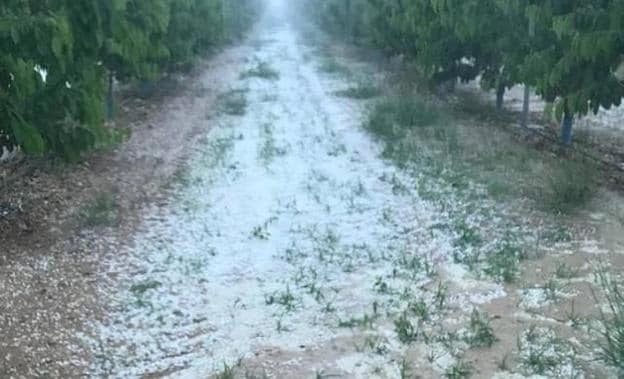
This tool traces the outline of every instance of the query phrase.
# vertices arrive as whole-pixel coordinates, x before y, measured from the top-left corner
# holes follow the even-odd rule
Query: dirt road
[[[385,315],[400,306],[384,293],[387,287],[408,288],[423,297],[435,296],[424,288],[438,280],[416,266],[411,274],[393,275],[400,261],[413,258],[433,272],[445,266],[451,250],[450,240],[442,234],[431,232],[430,226],[443,222],[439,214],[409,190],[397,191],[398,186],[409,187],[410,180],[379,157],[379,146],[361,130],[362,106],[332,94],[346,85],[345,80],[320,74],[317,61],[306,61],[308,51],[290,25],[265,23],[251,43],[255,48],[248,69],[223,97],[223,107],[245,107],[241,109],[225,109],[225,114],[209,121],[215,126],[207,133],[207,144],[198,151],[182,187],[172,204],[149,214],[131,246],[111,255],[103,275],[114,278],[103,294],[117,305],[109,320],[94,327],[94,347],[101,346],[93,373],[123,377],[169,372],[188,377],[202,377],[242,358],[254,358],[277,376],[310,377],[319,372],[365,376],[380,368],[380,375],[398,376],[400,359],[392,320]],[[460,311],[504,294],[501,286],[475,282],[470,290],[453,296],[454,318],[464,317]],[[388,355],[373,355],[354,349],[367,335],[341,325],[367,316],[374,320],[376,336],[387,341]],[[277,75],[254,75],[254,70],[274,70]],[[441,353],[440,361],[451,360]]]

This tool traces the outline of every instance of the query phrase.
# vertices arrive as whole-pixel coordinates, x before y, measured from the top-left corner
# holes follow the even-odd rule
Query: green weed
[[[269,231],[269,227],[272,223],[276,221],[277,219],[276,217],[272,217],[268,219],[263,223],[263,224],[255,226],[252,231],[251,234],[252,237],[261,240],[267,240],[270,238],[271,234]]]
[[[269,295],[265,297],[265,305],[272,305],[277,304],[282,306],[288,311],[293,311],[296,307],[296,300],[289,287],[288,286],[285,292],[280,292]]]
[[[422,322],[429,320],[430,314],[429,307],[425,301],[421,299],[408,303],[408,310],[418,318]]]
[[[569,377],[576,377],[577,373],[574,361],[575,351],[568,343],[556,337],[556,333],[551,329],[533,325],[527,330],[523,334],[518,343],[518,349],[520,353],[519,361],[525,374],[530,375],[542,375],[550,377],[560,377],[561,367],[570,367],[574,373],[566,375]]]
[[[152,289],[156,289],[160,287],[161,283],[155,280],[148,280],[135,284],[133,284],[130,288],[130,292],[132,292],[135,296],[139,297],[143,295],[148,291]]]
[[[220,107],[223,112],[228,115],[237,116],[241,116],[245,115],[248,104],[246,96],[248,89],[233,89],[219,96]]]
[[[528,367],[530,373],[534,374],[541,375],[545,374],[553,370],[558,366],[559,362],[558,358],[547,354],[546,350],[542,348],[529,348],[528,354],[523,358],[522,363],[526,367]]]
[[[542,286],[542,290],[544,291],[546,299],[553,302],[557,301],[559,297],[559,292],[561,289],[561,287],[555,278],[551,278]]]
[[[494,251],[489,253],[486,257],[486,266],[484,270],[485,273],[496,279],[501,280],[507,283],[511,283],[515,281],[520,269],[520,262],[526,258],[523,248],[508,238],[506,238]]]
[[[604,312],[601,316],[602,332],[602,341],[600,344],[601,351],[600,358],[606,363],[620,370],[620,372],[624,372],[624,291],[621,283],[602,270],[599,274],[599,282],[605,294],[606,301],[610,312],[607,316]]]
[[[339,63],[336,59],[332,57],[327,57],[329,58],[325,58],[319,67],[319,70],[322,72],[332,74],[337,74],[350,75],[350,71],[349,68]]]
[[[459,360],[445,370],[444,377],[448,379],[464,379],[468,378],[472,375],[474,370],[472,366],[468,363],[462,360]]]
[[[470,226],[464,222],[460,222],[456,227],[457,231],[459,232],[459,236],[455,244],[460,247],[465,248],[469,246],[478,246],[482,244],[483,240],[476,228]]]
[[[370,84],[364,83],[359,83],[358,85],[352,86],[344,90],[336,91],[335,94],[340,97],[344,97],[359,100],[365,100],[380,96],[381,90],[376,86]]]
[[[469,327],[469,333],[467,339],[469,345],[474,348],[491,347],[497,340],[494,334],[490,318],[485,314],[480,313],[475,309],[471,315]]]
[[[287,154],[287,149],[278,146],[274,137],[272,128],[270,124],[265,124],[263,133],[264,137],[264,141],[260,149],[258,154],[260,160],[264,162],[265,166],[271,163],[275,157],[283,156]]]
[[[215,375],[215,379],[235,379],[235,377],[234,368],[226,364],[225,363],[223,368],[220,372]]]
[[[378,336],[372,336],[368,335],[365,339],[363,348],[371,351],[379,355],[386,355],[389,351],[388,347],[384,343],[383,338]]]
[[[377,293],[384,294],[388,294],[392,291],[391,290],[389,286],[385,280],[381,276],[377,276],[374,283],[374,288]]]
[[[241,75],[241,79],[247,79],[245,78],[255,77],[268,80],[279,80],[280,76],[279,72],[270,66],[270,64],[266,62],[258,62],[254,68],[250,69]]]
[[[266,229],[265,225],[258,225],[253,228],[252,232],[252,236],[258,239],[263,240],[268,240],[270,237],[270,232]]]
[[[407,379],[414,378],[414,375],[413,368],[408,361],[405,358],[401,360],[399,368],[400,376],[401,379]]]
[[[446,302],[448,298],[448,286],[440,281],[437,286],[434,295],[434,302],[438,310],[439,310],[443,309],[446,304]]]
[[[392,96],[383,99],[376,103],[371,112],[366,126],[368,130],[388,141],[392,141],[406,136],[406,131],[414,128],[434,126],[442,120],[441,113],[439,109],[418,96]]]
[[[564,158],[553,163],[548,176],[545,180],[544,186],[538,187],[538,193],[535,194],[537,201],[541,203],[545,210],[555,213],[570,213],[586,204],[595,195],[597,167],[586,160],[576,158]]]
[[[395,332],[396,332],[400,342],[406,344],[410,344],[418,340],[419,334],[417,327],[410,321],[406,312],[403,312],[399,318],[394,322],[395,326]]]
[[[548,241],[556,243],[565,242],[571,242],[573,239],[573,237],[569,230],[565,226],[561,225],[557,225],[557,226],[549,230],[544,234],[543,238]]]
[[[349,319],[345,320],[338,320],[338,327],[343,328],[353,328],[357,327],[366,328],[372,328],[374,322],[376,318],[375,316],[371,316],[366,314],[359,318],[353,317]]]

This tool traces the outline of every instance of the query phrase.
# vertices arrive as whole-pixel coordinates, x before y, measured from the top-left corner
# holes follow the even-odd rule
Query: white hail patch
[[[84,336],[97,358],[92,367],[92,374],[123,378],[159,373],[185,378],[204,377],[241,358],[251,358],[262,347],[276,347],[283,351],[299,352],[301,347],[321,348],[337,338],[354,336],[349,328],[338,328],[338,321],[371,313],[378,303],[385,310],[397,311],[405,303],[389,301],[379,294],[385,284],[398,291],[406,289],[430,299],[421,287],[434,281],[422,272],[415,272],[413,277],[391,277],[398,257],[416,256],[439,267],[448,264],[453,249],[451,236],[431,232],[431,227],[447,220],[412,190],[397,194],[387,178],[396,178],[412,189],[417,187],[416,181],[379,158],[380,146],[360,129],[363,107],[328,95],[344,84],[338,79],[321,81],[314,64],[306,62],[290,28],[264,29],[262,37],[273,39],[256,52],[256,59],[267,62],[280,73],[279,81],[251,77],[240,82],[249,104],[244,117],[222,116],[207,127],[208,144],[196,156],[185,185],[169,207],[151,211],[131,246],[108,257],[101,276],[110,284],[102,287],[102,297],[112,304],[112,312],[104,322],[93,322],[91,336]],[[451,294],[448,301],[458,310],[471,310],[474,306],[505,295],[501,286],[474,281],[455,266],[447,266],[446,278],[464,291]],[[386,359],[367,354],[334,357],[336,368],[358,374],[371,372],[385,359],[388,376],[396,376],[395,357],[403,352],[390,319],[376,324],[378,334],[391,336],[388,345],[392,352]],[[435,364],[441,372],[453,361],[448,353],[441,351]]]

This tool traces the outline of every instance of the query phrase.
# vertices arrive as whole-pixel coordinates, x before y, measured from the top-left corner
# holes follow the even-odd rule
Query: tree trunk
[[[351,10],[351,0],[346,0],[345,3],[345,13],[346,19],[345,32],[348,40],[352,42],[353,43],[354,42],[353,33],[353,26]]]
[[[505,89],[505,85],[503,84],[499,84],[497,88],[496,95],[496,110],[500,113],[503,109],[504,99]]]
[[[114,87],[113,89],[114,83],[114,76],[112,71],[109,71],[108,82],[108,89],[106,109],[106,116],[108,121],[113,121],[115,114],[114,115],[115,112],[114,107],[115,109],[114,100],[114,93],[113,95]]]
[[[524,90],[523,108],[522,125],[523,127],[527,127],[529,122],[530,102],[530,87],[527,85],[525,85]]]
[[[572,134],[573,128],[573,124],[574,116],[567,108],[564,112],[561,128],[561,142],[564,147],[569,147],[572,142],[573,132]]]

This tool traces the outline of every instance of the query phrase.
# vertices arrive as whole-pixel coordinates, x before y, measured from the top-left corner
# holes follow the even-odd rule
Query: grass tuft
[[[130,292],[132,292],[135,296],[139,297],[143,295],[148,291],[152,289],[156,289],[160,287],[161,283],[157,281],[153,280],[148,280],[138,283],[135,284],[130,287]]]
[[[367,129],[387,140],[393,140],[399,138],[405,137],[407,131],[414,128],[436,126],[442,119],[440,110],[422,98],[417,96],[394,96],[387,97],[380,101],[374,106],[367,124]]]
[[[242,116],[246,114],[246,109],[248,105],[246,94],[248,90],[244,89],[233,89],[219,96],[220,106],[221,110],[226,114],[234,116]]]
[[[226,364],[225,363],[223,368],[220,372],[215,375],[215,379],[234,379],[235,377],[234,368]]]
[[[340,63],[333,57],[328,57],[330,58],[325,58],[319,67],[319,71],[330,74],[337,74],[350,75],[351,73],[348,67],[345,66]]]
[[[458,361],[448,368],[447,369],[444,374],[444,377],[448,379],[464,379],[468,378],[472,375],[474,370],[472,366],[468,363],[462,360],[458,360]]]
[[[288,286],[285,292],[277,292],[273,294],[269,295],[265,297],[265,305],[273,305],[275,304],[283,306],[287,312],[294,310],[296,307],[296,300],[294,296],[289,287]]]
[[[241,79],[244,79],[254,77],[269,80],[279,80],[280,76],[279,72],[272,67],[266,62],[257,62],[256,66],[241,74]]]
[[[603,313],[601,318],[602,330],[601,332],[602,336],[600,359],[607,364],[616,368],[621,372],[624,372],[624,291],[621,284],[603,270],[599,275],[599,281],[604,291],[610,313],[609,315]]]
[[[504,281],[506,283],[511,283],[516,280],[520,267],[520,262],[526,258],[526,254],[521,246],[518,245],[509,238],[506,238],[494,251],[489,253],[486,258],[486,266],[484,270],[485,273],[496,279]]]
[[[474,348],[491,347],[497,340],[494,334],[490,318],[485,314],[480,313],[475,309],[471,315],[469,329],[469,333],[467,341],[470,346]]]
[[[336,91],[335,94],[336,96],[350,98],[358,100],[365,100],[377,97],[381,95],[381,90],[376,86],[370,84],[364,83],[360,83],[344,90]]]
[[[400,342],[406,344],[410,344],[417,341],[419,336],[418,327],[413,324],[409,319],[406,312],[405,312],[394,322],[395,326],[395,332],[396,332]]]
[[[417,95],[407,95],[403,96],[393,95],[382,99],[375,103],[365,124],[365,128],[385,142],[384,156],[395,161],[400,167],[412,162],[417,161],[422,158],[423,151],[431,149],[438,151],[454,151],[458,148],[457,139],[457,130],[455,126],[447,122],[447,118],[441,108],[429,102]]]
[[[548,176],[545,180],[544,185],[536,195],[541,199],[543,207],[550,212],[561,214],[567,214],[584,205],[592,198],[595,192],[596,180],[596,167],[589,162],[583,159],[565,158],[554,163]]]

